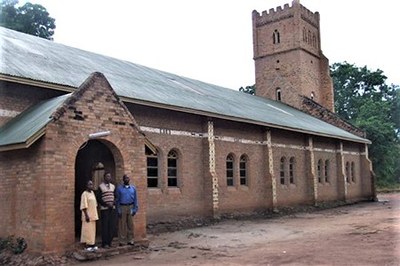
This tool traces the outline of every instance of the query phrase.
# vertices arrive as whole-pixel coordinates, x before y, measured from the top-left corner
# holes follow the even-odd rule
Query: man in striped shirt
[[[111,175],[108,171],[104,175],[104,181],[99,185],[98,194],[98,201],[100,205],[100,218],[101,226],[102,248],[110,248],[112,240],[116,231],[116,221],[115,198],[115,186],[111,182]]]

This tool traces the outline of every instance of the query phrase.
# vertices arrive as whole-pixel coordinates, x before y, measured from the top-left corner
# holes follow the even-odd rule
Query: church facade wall
[[[341,200],[358,196],[357,188],[362,186],[360,182],[349,183],[345,186],[353,186],[346,191],[342,182],[341,169],[340,141],[325,137],[320,137],[279,129],[268,129],[262,126],[252,125],[220,119],[213,119],[214,123],[216,172],[218,177],[218,213],[245,212],[268,208],[272,208],[272,187],[268,167],[269,161],[265,134],[266,130],[270,130],[272,138],[273,171],[276,182],[277,206],[287,206],[309,204],[316,202]],[[206,122],[206,118],[199,115],[185,114],[173,111],[158,110],[154,108],[140,106],[133,108],[133,114],[144,128],[152,128],[153,132],[147,132],[146,136],[160,149],[160,163],[163,173],[161,177],[161,188],[148,188],[149,206],[148,218],[150,223],[155,223],[165,220],[169,221],[176,220],[186,216],[210,215],[210,207],[207,203],[207,195],[212,193],[207,179],[211,178],[208,174],[209,169]],[[181,188],[167,188],[166,183],[166,153],[173,148],[181,151]],[[248,185],[240,185],[240,166],[239,161],[242,154],[248,158],[247,170]],[[363,156],[359,149],[364,144],[354,144],[343,141],[345,158],[346,154],[354,153],[359,158]],[[233,155],[233,185],[227,186],[226,161],[228,155]],[[286,158],[285,173],[285,184],[281,184],[280,177],[281,165],[280,161],[282,157]],[[290,183],[290,175],[289,162],[290,158],[294,158],[294,182]],[[308,142],[310,136],[313,140],[313,152],[314,164],[310,162]],[[316,197],[313,186],[313,178],[317,179]],[[203,161],[203,165],[195,164],[196,161]],[[310,167],[314,167],[314,178]],[[174,207],[177,205],[182,206],[179,210]],[[320,159],[323,163],[318,166]]]
[[[1,198],[5,200],[5,204],[0,207],[0,211],[4,212],[0,220],[0,233],[2,237],[12,234],[23,237],[28,241],[28,251],[46,253],[62,252],[75,245],[75,209],[79,207],[80,191],[76,190],[76,160],[79,150],[85,146],[88,141],[89,134],[96,132],[103,127],[112,129],[112,134],[101,140],[110,150],[114,156],[116,175],[121,178],[125,173],[131,176],[132,183],[136,184],[140,205],[139,211],[135,217],[135,239],[139,241],[146,238],[146,210],[147,204],[146,163],[142,154],[144,143],[144,137],[132,128],[133,120],[129,112],[117,103],[114,92],[103,88],[107,86],[102,81],[88,85],[97,87],[77,96],[67,103],[67,107],[59,109],[54,115],[55,120],[47,125],[45,135],[28,148],[24,149],[0,152],[0,162],[2,182]],[[75,119],[78,113],[83,116],[79,119]],[[86,180],[92,178],[85,175]],[[119,177],[116,182],[122,182]]]
[[[158,187],[149,187],[147,190],[149,207],[147,215],[150,223],[156,222],[162,220],[166,221],[179,219],[186,216],[202,216],[205,214],[204,199],[204,192],[205,188],[204,179],[204,173],[208,170],[204,168],[203,160],[204,154],[202,147],[204,141],[200,138],[195,138],[184,136],[171,136],[151,133],[146,135],[151,142],[158,148]],[[176,151],[178,155],[177,186],[168,186],[168,153],[172,150]]]
[[[140,233],[145,238],[146,225],[161,222],[170,222],[199,217],[210,217],[214,214],[211,203],[213,194],[210,171],[209,141],[207,137],[207,123],[211,119],[214,125],[216,174],[218,179],[218,214],[242,213],[288,206],[313,204],[317,202],[344,200],[353,201],[371,197],[372,185],[367,167],[369,163],[365,156],[365,145],[279,129],[206,117],[199,115],[127,103],[129,111],[146,137],[158,149],[159,169],[159,186],[147,188],[146,162],[143,153],[145,145],[136,134],[127,129],[128,124],[114,124],[124,120],[123,110],[107,107],[99,101],[90,100],[100,95],[90,92],[62,115],[59,120],[49,125],[45,136],[30,147],[28,152],[21,150],[2,152],[1,168],[6,170],[2,172],[5,181],[1,186],[2,196],[7,202],[1,208],[2,213],[8,213],[1,221],[1,235],[11,232],[23,236],[29,241],[33,240],[31,250],[62,250],[66,248],[65,243],[74,243],[74,208],[75,158],[80,146],[84,143],[89,133],[98,130],[100,119],[103,127],[112,128],[113,133],[105,141],[116,157],[116,180],[119,181],[124,173],[132,173],[133,181],[140,189],[140,203],[141,213],[135,221]],[[172,150],[176,151],[179,157],[178,170],[178,183],[176,187],[168,187],[168,153]],[[227,185],[227,155],[233,155],[233,185]],[[240,184],[240,156],[246,157],[246,184]],[[282,157],[286,160],[283,169],[285,182],[281,183]],[[31,187],[42,187],[46,193],[35,193]],[[75,120],[76,112],[81,112],[84,121]],[[270,132],[271,138],[270,154],[266,132]],[[275,206],[273,198],[274,189],[276,196]],[[19,212],[20,208],[31,211]],[[273,178],[277,183],[273,189]],[[290,159],[294,160],[291,168]],[[316,179],[317,188],[313,187]],[[106,93],[104,97],[112,97]]]
[[[207,170],[204,160],[208,152],[204,150],[204,119],[199,116],[168,110],[164,110],[152,107],[128,104],[128,109],[130,110],[148,139],[156,146],[158,152],[157,156],[158,162],[158,183],[156,187],[149,187],[147,191],[149,208],[147,212],[148,222],[151,224],[160,221],[175,221],[183,218],[204,216],[209,212],[205,206],[204,201],[204,197],[206,186],[204,182],[204,177]],[[178,182],[177,186],[168,186],[168,154],[171,150],[176,151],[178,155]]]
[[[273,160],[274,164],[274,174],[277,185],[277,202],[278,206],[282,206],[303,204],[308,202],[312,202],[312,194],[310,178],[307,168],[307,160],[305,147],[306,143],[306,136],[300,133],[291,132],[279,129],[272,129],[271,131]],[[293,168],[291,172],[290,168],[290,163]],[[292,160],[292,164],[289,162]],[[290,176],[292,171],[292,177]]]
[[[204,120],[201,116],[165,109],[141,105],[129,103],[126,103],[126,105],[129,110],[135,118],[140,126],[151,127],[156,129],[175,130],[182,130],[190,132],[200,132],[204,130],[203,126]],[[146,136],[148,134],[145,130]]]
[[[263,143],[262,127],[258,127],[244,124],[218,120],[214,123],[216,140],[215,142],[216,158],[216,170],[218,178],[219,206],[220,213],[245,212],[254,211],[271,207],[271,203],[272,199],[267,179],[267,174],[266,147]],[[228,156],[232,157],[232,182],[228,184],[228,171],[227,166]],[[242,183],[241,180],[241,159],[245,159],[245,166],[242,170]],[[241,129],[246,128],[246,133]]]
[[[339,176],[340,172],[338,171],[337,156],[337,145],[334,143],[330,143],[329,139],[325,140],[329,143],[324,143],[322,139],[315,143],[315,152],[316,172],[318,183],[318,201],[332,201],[336,200],[340,198],[340,193],[338,193],[342,188],[340,187]]]

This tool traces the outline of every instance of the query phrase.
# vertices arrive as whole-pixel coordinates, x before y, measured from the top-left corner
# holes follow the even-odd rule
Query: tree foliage
[[[0,0],[0,26],[43,38],[51,40],[54,33],[55,25],[55,19],[49,16],[49,14],[46,9],[46,8],[41,5],[37,4],[33,4],[28,2],[22,6],[17,7],[18,3],[18,0]]]
[[[239,91],[253,95],[255,95],[255,91],[256,89],[255,84],[251,86],[246,86],[245,88],[241,87],[240,86]]]
[[[399,132],[400,124],[400,87],[395,85],[386,85],[386,77],[381,70],[371,71],[366,66],[360,67],[345,62],[343,63],[336,63],[331,66],[331,74],[333,81],[335,92],[335,108],[338,115],[345,120],[366,131],[367,138],[372,141],[369,150],[370,157],[376,174],[378,179],[378,185],[386,185],[398,182],[400,170],[400,136]]]

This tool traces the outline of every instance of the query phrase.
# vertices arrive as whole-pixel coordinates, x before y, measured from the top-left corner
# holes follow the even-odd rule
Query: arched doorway
[[[115,175],[116,171],[115,160],[111,151],[105,144],[98,140],[91,140],[84,143],[80,148],[77,154],[75,164],[75,236],[79,238],[81,230],[81,221],[80,200],[81,195],[86,186],[86,182],[91,178],[94,182],[96,191],[98,185],[103,179],[104,172],[110,172],[113,178],[112,183],[116,184]],[[99,235],[99,230],[97,230],[97,235]]]

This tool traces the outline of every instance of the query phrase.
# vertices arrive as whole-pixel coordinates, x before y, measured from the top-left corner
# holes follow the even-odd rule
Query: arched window
[[[313,101],[315,96],[315,95],[314,91],[312,91],[310,97]]]
[[[329,183],[329,160],[327,160],[325,161],[324,170],[324,174],[325,182],[328,183]]]
[[[289,161],[289,182],[290,184],[294,184],[294,179],[295,173],[294,175],[295,167],[295,158],[293,157],[291,157]]]
[[[282,157],[280,161],[280,184],[284,185],[285,183],[285,174],[286,162],[286,158],[284,157]]]
[[[282,93],[280,88],[278,87],[276,90],[276,99],[277,101],[281,101],[282,99]]]
[[[316,36],[314,32],[312,39],[313,37],[312,42],[312,46],[315,47],[316,47],[316,42],[317,44],[316,40]]]
[[[240,168],[239,166],[240,174],[240,185],[248,185],[247,178],[247,157],[244,155],[243,154],[240,158]]]
[[[349,179],[350,172],[349,174],[350,169],[349,162],[346,162],[345,167],[346,182],[349,183],[350,181],[350,177]]]
[[[354,182],[355,182],[355,166],[354,162],[351,162],[351,181]]]
[[[311,44],[312,42],[312,38],[311,35],[312,37],[311,32],[309,29],[308,34],[308,44]]]
[[[306,42],[307,42],[307,36],[305,27],[304,27],[302,32],[303,34],[303,41]]]
[[[178,185],[177,179],[178,175],[178,162],[179,158],[177,153],[175,150],[171,150],[168,154],[168,160],[167,164],[168,170],[168,187],[177,187]]]
[[[322,173],[323,165],[323,161],[320,159],[317,164],[317,172],[318,182],[321,183],[322,183]]]
[[[158,167],[158,155],[151,150],[151,149],[146,146],[145,147],[145,153],[147,160],[147,186],[150,187],[158,187],[159,185],[158,178],[159,180]]]
[[[273,33],[273,44],[277,44],[280,43],[280,35],[279,31],[275,29]]]
[[[232,154],[229,154],[226,159],[226,170],[227,186],[233,186],[234,184],[233,174],[234,170],[233,167],[234,163],[234,159]]]

